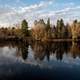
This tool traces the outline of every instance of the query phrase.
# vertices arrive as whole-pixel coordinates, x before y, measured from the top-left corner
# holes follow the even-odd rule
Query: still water
[[[28,42],[25,44],[21,42],[17,42],[7,41],[8,42],[4,41],[6,42],[0,42],[0,80],[7,80],[11,79],[16,80],[22,80],[33,79],[40,80],[38,79],[54,80],[52,79],[57,80],[80,80],[80,43],[78,42],[79,43],[67,42],[62,42],[48,43],[34,42],[29,44]]]

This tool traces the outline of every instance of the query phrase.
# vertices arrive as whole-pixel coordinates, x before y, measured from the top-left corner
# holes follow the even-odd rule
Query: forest
[[[21,23],[19,27],[14,26],[16,27],[13,27],[9,28],[11,27],[7,28],[8,27],[4,28],[5,27],[0,28],[0,39],[15,38],[19,38],[17,39],[25,38],[23,39],[29,38],[33,40],[37,40],[41,41],[52,40],[57,39],[55,40],[63,39],[67,40],[68,39],[75,40],[79,40],[80,36],[80,22],[76,20],[75,20],[70,24],[71,23],[64,24],[64,20],[63,19],[57,20],[57,21],[56,25],[51,25],[51,22],[49,17],[46,23],[43,19],[37,20],[39,21],[35,20],[31,28],[30,30],[29,27],[28,22],[24,19]]]

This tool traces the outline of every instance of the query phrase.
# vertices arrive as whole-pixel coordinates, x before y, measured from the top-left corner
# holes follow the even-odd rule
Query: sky
[[[63,18],[65,23],[70,22],[76,19],[80,20],[80,0],[0,0],[0,25],[4,26],[8,26],[14,24],[20,23],[23,19],[26,19],[29,23],[29,25],[32,25],[34,21],[35,20],[44,19],[45,21],[49,18],[51,19],[51,23],[56,24],[54,23],[58,20],[57,19]]]

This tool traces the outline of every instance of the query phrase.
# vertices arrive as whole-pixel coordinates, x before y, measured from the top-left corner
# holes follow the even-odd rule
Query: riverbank
[[[7,37],[0,37],[0,41],[16,41],[29,42],[33,42],[37,41],[44,42],[70,42],[75,41],[76,42],[80,41],[80,39],[51,39],[39,40],[34,39],[31,37],[19,37],[13,36],[9,36]]]
[[[68,42],[77,41],[75,42],[80,41],[80,39],[75,39],[77,40],[71,39],[46,39],[46,41],[51,42]]]

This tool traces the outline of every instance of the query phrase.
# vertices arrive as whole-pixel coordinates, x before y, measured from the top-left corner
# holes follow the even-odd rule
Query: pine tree
[[[50,18],[48,18],[46,26],[46,27],[47,32],[50,28]]]
[[[50,22],[50,18],[48,18],[46,26],[46,30],[47,36],[45,37],[51,38],[51,31]]]
[[[22,33],[24,36],[28,36],[29,35],[28,28],[28,22],[25,20],[23,20],[21,26]]]
[[[64,31],[65,33],[64,28],[64,22],[62,18],[61,20],[57,20],[57,24],[56,28],[57,30],[56,31],[58,39],[59,38],[63,38],[64,36]]]

